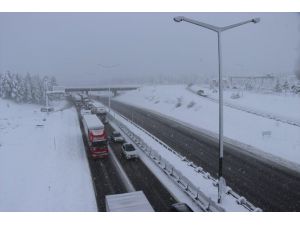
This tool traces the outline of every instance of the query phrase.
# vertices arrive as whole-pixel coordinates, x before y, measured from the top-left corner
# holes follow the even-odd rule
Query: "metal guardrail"
[[[128,127],[108,113],[108,119],[112,120],[151,160],[181,188],[181,190],[187,194],[203,211],[226,211],[210,198],[205,195],[201,190],[190,182],[187,178],[183,176],[181,172],[176,169],[171,163],[166,160],[156,151],[150,147],[138,136],[133,133]],[[121,117],[134,126],[149,136],[163,147],[171,152],[178,157],[188,165],[194,169],[194,171],[200,174],[206,179],[212,180],[214,186],[218,186],[218,181],[214,178],[207,172],[201,167],[188,160],[183,156],[153,135],[141,127],[122,115],[116,112],[113,112]],[[234,192],[231,188],[227,186],[226,194],[231,196],[236,199],[237,204],[239,204],[248,210],[254,212],[258,212],[262,211],[261,209],[256,207],[251,203],[246,200],[245,197],[241,196]]]

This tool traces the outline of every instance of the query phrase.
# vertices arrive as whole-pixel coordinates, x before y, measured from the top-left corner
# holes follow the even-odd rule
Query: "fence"
[[[114,118],[111,114],[108,114],[108,119],[112,120],[151,160],[181,188],[181,190],[187,194],[203,211],[225,211],[222,207],[215,203],[212,199],[207,197],[200,189],[194,185],[175,168],[174,168],[172,164],[163,158],[162,158],[160,154],[149,146],[138,136],[133,133],[128,127],[118,120]],[[150,137],[166,149],[174,154],[187,164],[190,167],[194,168],[195,172],[201,174],[204,178],[212,180],[213,186],[218,186],[218,181],[214,178],[207,172],[204,171],[202,167],[196,165],[183,156],[153,135],[141,127],[122,115],[116,112],[112,112],[121,117],[134,126]],[[240,196],[236,193],[228,186],[226,189],[226,194],[231,196],[236,199],[237,204],[239,204],[248,210],[257,212],[262,210],[256,207],[245,199],[243,196]]]

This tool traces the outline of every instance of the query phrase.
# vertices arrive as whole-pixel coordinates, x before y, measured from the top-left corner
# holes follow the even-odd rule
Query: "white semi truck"
[[[105,197],[106,211],[109,212],[154,212],[154,210],[143,192],[144,191],[136,191],[134,192],[125,193],[121,194],[107,195]]]

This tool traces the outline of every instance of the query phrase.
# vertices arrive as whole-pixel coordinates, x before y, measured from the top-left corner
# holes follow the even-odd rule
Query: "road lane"
[[[225,144],[224,149],[224,169],[223,173],[228,185],[233,188],[236,192],[244,196],[254,204],[266,211],[300,211],[300,175],[294,171],[281,167],[281,166],[266,160],[246,154],[239,147]],[[113,109],[135,122],[148,131],[159,138],[175,150],[186,156],[190,160],[201,166],[215,177],[217,177],[218,167],[218,141],[208,138],[206,134],[192,129],[183,125],[159,116],[148,111],[121,103],[113,100],[110,105]],[[106,98],[99,98],[103,103],[107,104]]]

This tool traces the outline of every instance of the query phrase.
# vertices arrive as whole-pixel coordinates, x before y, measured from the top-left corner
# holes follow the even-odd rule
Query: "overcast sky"
[[[165,75],[170,76],[182,76],[189,74],[212,76],[217,74],[217,36],[214,32],[186,23],[175,23],[172,17],[181,15],[204,22],[219,26],[225,26],[255,17],[261,17],[261,22],[257,24],[250,24],[227,31],[222,34],[223,66],[225,75],[293,74],[300,51],[300,16],[295,13],[0,13],[0,72],[10,71],[22,74],[28,73],[55,76],[61,85],[96,85],[103,80],[111,82],[117,78]]]

